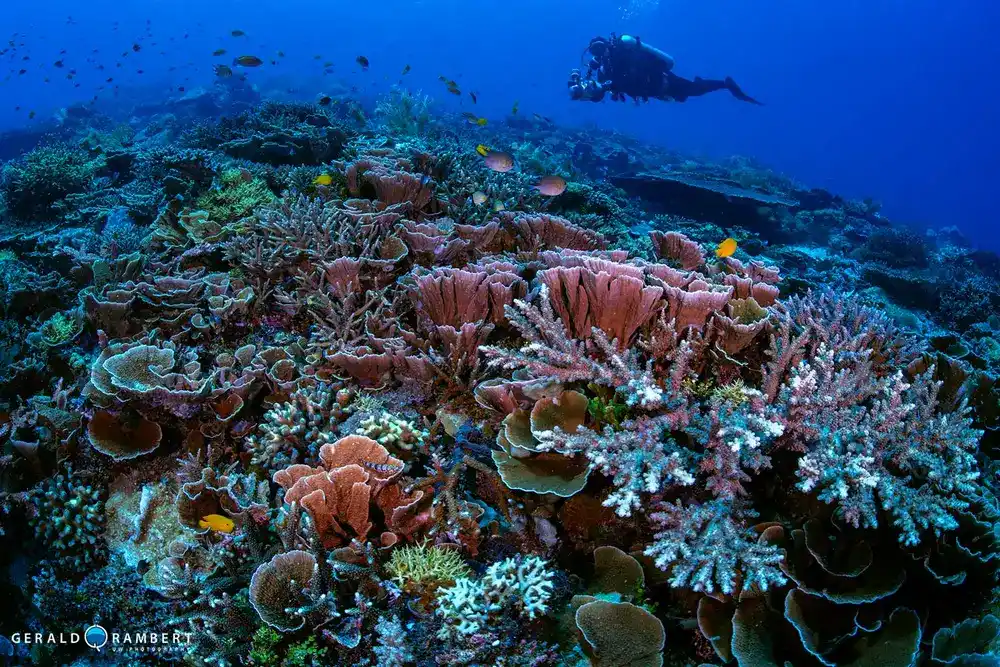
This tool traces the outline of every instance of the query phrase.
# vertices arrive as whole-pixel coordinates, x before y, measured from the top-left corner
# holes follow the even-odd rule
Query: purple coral
[[[933,367],[910,381],[899,367],[912,359],[916,345],[876,312],[836,302],[827,294],[794,301],[789,316],[782,319],[772,347],[772,362],[766,369],[764,392],[785,429],[779,443],[784,448],[805,454],[798,461],[798,489],[837,506],[841,517],[854,527],[878,527],[880,510],[889,513],[904,545],[920,544],[924,530],[937,534],[958,528],[957,514],[969,507],[968,498],[977,493],[978,466],[974,455],[983,432],[973,428],[968,407],[962,401],[952,413],[941,410],[938,400],[941,383],[934,380]]]
[[[821,345],[815,358],[802,362],[794,369],[780,398],[794,425],[794,435],[807,453],[798,461],[798,488],[828,503],[837,504],[844,519],[854,527],[878,527],[879,510],[888,512],[898,529],[900,541],[910,546],[920,543],[922,531],[931,530],[937,535],[959,526],[955,515],[969,507],[968,497],[976,493],[976,481],[980,475],[974,455],[982,432],[973,428],[966,405],[951,413],[939,413],[937,398],[941,383],[933,381],[933,372],[923,373],[910,383],[905,380],[901,371],[883,378],[874,377],[867,361],[838,371],[833,350]]]
[[[704,504],[684,506],[679,500],[676,504],[663,503],[658,511],[651,514],[650,519],[661,529],[644,553],[653,558],[657,567],[671,572],[670,585],[676,587],[684,587],[708,593],[719,592],[727,594],[756,585],[765,590],[772,585],[781,585],[787,580],[777,567],[784,560],[784,553],[776,547],[759,541],[754,533],[739,522],[741,516],[751,516],[748,512],[725,500],[715,500]]]

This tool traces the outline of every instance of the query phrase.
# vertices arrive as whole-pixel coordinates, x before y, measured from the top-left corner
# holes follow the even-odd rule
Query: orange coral
[[[409,535],[425,522],[418,518],[417,506],[424,493],[407,494],[395,481],[403,468],[402,461],[392,456],[382,445],[364,436],[352,435],[323,445],[319,453],[321,468],[297,464],[276,472],[272,480],[283,487],[285,504],[297,503],[309,514],[316,532],[325,547],[332,548],[342,546],[354,540],[365,541],[373,527],[370,511],[373,504],[381,511],[388,534],[380,539],[384,545]]]

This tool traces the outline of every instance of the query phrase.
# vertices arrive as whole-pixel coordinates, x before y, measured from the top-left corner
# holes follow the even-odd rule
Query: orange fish
[[[727,258],[733,255],[737,248],[737,241],[730,237],[722,241],[717,247],[715,253],[718,258]]]

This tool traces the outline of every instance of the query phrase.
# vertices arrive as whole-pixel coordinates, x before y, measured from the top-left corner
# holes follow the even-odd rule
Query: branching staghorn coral
[[[286,402],[276,405],[265,413],[264,422],[259,426],[260,433],[247,438],[247,447],[252,454],[251,463],[258,465],[271,472],[298,463],[312,464],[316,463],[321,446],[336,439],[332,429],[350,414],[351,392],[327,383],[320,383],[294,391]]]
[[[538,307],[520,299],[506,309],[507,318],[528,342],[517,350],[488,346],[482,348],[491,367],[511,370],[526,369],[538,383],[594,382],[614,389],[624,395],[626,403],[643,407],[655,407],[664,399],[663,392],[648,370],[641,367],[634,351],[619,352],[602,330],[596,327],[592,329],[592,341],[596,352],[590,353],[583,342],[569,337],[563,323],[556,318],[549,301],[547,287],[541,286]]]
[[[643,552],[654,559],[656,566],[671,573],[670,586],[711,593],[718,592],[729,594],[757,585],[764,591],[770,586],[783,584],[786,579],[777,566],[783,561],[784,555],[778,547],[758,542],[757,535],[740,523],[747,514],[732,503],[724,500],[716,500],[705,504],[685,507],[679,501],[675,504],[665,503],[649,517],[661,530],[655,535],[653,544]]]
[[[798,460],[798,488],[838,507],[843,520],[856,527],[873,528],[879,525],[879,511],[888,512],[898,531],[900,541],[911,546],[919,544],[925,530],[940,535],[959,526],[955,515],[968,507],[976,491],[979,472],[974,453],[982,432],[972,428],[968,407],[962,404],[956,412],[939,414],[937,397],[941,384],[933,379],[933,368],[908,383],[901,372],[878,378],[868,358],[871,353],[859,353],[846,366],[837,364],[835,351],[822,342],[813,356],[794,367],[778,398],[781,402],[779,411],[788,423],[788,435],[805,454]]]
[[[531,621],[546,613],[553,588],[553,573],[547,569],[544,561],[534,556],[521,558],[512,558],[492,564],[481,579],[459,578],[452,587],[441,589],[437,599],[437,614],[443,619],[444,624],[438,634],[439,638],[454,641],[468,640],[474,635],[494,632],[493,625],[501,622],[506,614]]]
[[[470,575],[471,571],[457,550],[423,544],[407,545],[393,551],[386,569],[398,586],[403,589],[420,590],[455,582],[456,580]]]

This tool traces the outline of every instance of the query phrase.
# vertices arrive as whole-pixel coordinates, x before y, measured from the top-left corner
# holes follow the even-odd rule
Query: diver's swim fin
[[[730,77],[726,77],[725,81],[727,88],[736,99],[757,105],[763,106],[763,103],[745,94],[735,81]]]

